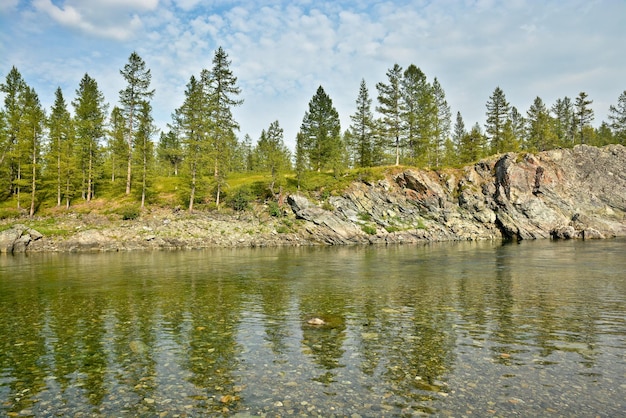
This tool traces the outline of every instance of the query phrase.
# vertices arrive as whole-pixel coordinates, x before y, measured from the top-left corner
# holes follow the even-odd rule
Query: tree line
[[[347,169],[401,164],[428,167],[457,166],[475,161],[488,155],[513,151],[539,151],[578,144],[604,145],[611,143],[626,144],[626,91],[621,93],[615,106],[610,106],[608,119],[594,129],[592,103],[584,91],[573,100],[568,97],[558,99],[550,108],[538,96],[524,115],[507,101],[504,91],[497,86],[486,103],[486,123],[481,127],[477,122],[468,130],[459,111],[454,119],[443,88],[436,77],[431,82],[420,68],[412,64],[405,69],[396,64],[387,71],[385,81],[377,83],[375,106],[365,80],[361,81],[349,127],[342,132],[339,115],[329,96],[320,85],[305,110],[293,155],[284,142],[284,133],[278,121],[273,121],[254,143],[249,134],[238,139],[239,126],[231,111],[244,102],[227,54],[220,46],[214,53],[211,67],[191,76],[185,88],[183,104],[173,111],[171,121],[162,133],[155,127],[152,112],[151,72],[138,54],[133,52],[120,73],[127,85],[119,93],[118,103],[110,110],[95,79],[86,74],[80,81],[70,108],[60,87],[55,92],[55,100],[49,112],[43,108],[34,89],[29,86],[14,66],[0,87],[5,103],[0,112],[0,202],[15,204],[18,211],[34,215],[41,202],[53,201],[56,206],[69,208],[75,201],[91,201],[99,190],[107,188],[115,193],[133,197],[143,207],[154,192],[155,179],[161,176],[175,177],[178,181],[180,198],[191,212],[195,203],[212,201],[219,209],[229,174],[250,172],[269,173],[268,191],[270,196],[282,195],[286,173],[294,173],[299,184],[308,172],[332,171],[337,176]]]

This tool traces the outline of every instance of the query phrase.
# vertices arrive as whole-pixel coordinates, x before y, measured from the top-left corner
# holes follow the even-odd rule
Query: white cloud
[[[626,12],[626,2],[567,2],[442,0],[435,2],[412,0],[374,2],[361,0],[349,2],[294,0],[215,0],[202,2],[197,0],[34,0],[35,10],[50,17],[37,37],[18,29],[18,23],[2,20],[0,25],[10,29],[0,38],[8,51],[7,57],[20,57],[19,63],[46,80],[77,74],[76,85],[85,71],[98,78],[110,103],[115,103],[122,82],[118,73],[131,51],[137,50],[151,69],[156,93],[154,106],[157,123],[164,126],[173,110],[181,104],[186,82],[203,68],[210,68],[215,49],[222,45],[232,61],[232,68],[242,88],[243,106],[235,111],[244,133],[250,133],[253,138],[277,118],[285,130],[285,138],[292,143],[308,104],[318,85],[322,84],[340,113],[343,129],[347,129],[361,78],[365,79],[376,105],[375,83],[385,80],[385,72],[396,62],[405,67],[412,63],[422,68],[430,80],[437,77],[445,90],[454,113],[461,111],[467,126],[484,121],[485,103],[496,86],[502,86],[509,101],[524,113],[537,95],[549,106],[557,98],[567,95],[573,98],[584,89],[597,106],[596,120],[604,119],[609,104],[614,103],[625,86],[617,85],[626,69],[622,45],[626,42],[622,19]],[[51,20],[64,27],[99,37],[77,37],[70,31],[52,31],[48,24]],[[42,56],[61,56],[39,66]],[[12,33],[21,43],[9,43]],[[38,51],[26,46],[42,45]],[[55,86],[44,86],[52,94]],[[91,51],[99,51],[101,56],[95,57]]]
[[[136,12],[153,11],[158,5],[158,0],[92,0],[88,2],[73,0],[67,0],[60,5],[56,5],[50,0],[34,0],[33,5],[35,9],[47,15],[61,25],[81,31],[91,35],[122,41],[129,39],[143,26],[141,19]]]

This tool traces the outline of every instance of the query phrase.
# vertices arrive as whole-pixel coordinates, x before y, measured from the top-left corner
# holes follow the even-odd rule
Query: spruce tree
[[[315,94],[309,103],[309,109],[305,113],[298,138],[300,142],[299,150],[303,153],[302,157],[302,161],[306,161],[308,168],[315,171],[319,171],[330,168],[337,169],[337,166],[342,157],[344,152],[341,148],[340,127],[340,122],[338,112],[333,106],[331,98],[327,95],[322,86],[319,86]]]
[[[208,144],[207,117],[206,103],[202,86],[203,85],[192,75],[185,89],[185,100],[181,107],[176,110],[173,116],[177,129],[181,136],[184,149],[184,174],[188,182],[189,188],[189,201],[188,208],[190,212],[193,211],[196,194],[203,177],[206,172],[206,167],[208,162],[207,153],[209,148]]]
[[[122,106],[123,115],[127,124],[126,135],[126,140],[128,148],[127,157],[127,166],[126,195],[130,194],[131,189],[132,175],[133,141],[138,124],[137,116],[143,107],[144,102],[148,102],[153,96],[155,91],[149,89],[151,80],[151,74],[142,58],[134,51],[130,56],[128,62],[120,72],[127,84],[126,88],[119,91],[119,99]]]
[[[487,118],[485,126],[487,136],[490,142],[491,152],[496,154],[504,151],[503,140],[505,126],[510,110],[510,105],[506,100],[505,94],[500,87],[496,87],[496,88],[490,97],[486,105],[487,110],[486,115]]]
[[[412,64],[404,71],[401,83],[401,118],[403,125],[405,143],[410,153],[413,162],[429,162],[432,148],[432,140],[436,132],[436,126],[437,110],[432,87],[427,81],[426,76],[419,68]]]
[[[620,95],[616,106],[612,105],[609,108],[609,113],[608,118],[610,123],[609,125],[612,131],[614,139],[618,144],[626,145],[626,89]]]
[[[23,112],[19,102],[20,95],[23,93],[27,86],[19,71],[13,66],[6,77],[5,82],[0,85],[0,90],[4,95],[4,134],[0,140],[0,174],[2,177],[2,187],[6,189],[2,190],[7,197],[15,193],[14,185],[18,170],[18,151],[17,147],[20,122]]]
[[[108,158],[111,174],[111,182],[115,183],[119,173],[126,171],[127,174],[127,161],[128,145],[126,136],[127,126],[127,122],[124,116],[124,113],[121,108],[115,106],[111,112],[109,120],[108,143]]]
[[[81,186],[81,194],[84,200],[90,201],[94,196],[95,183],[99,176],[100,166],[102,158],[101,151],[101,143],[105,134],[105,121],[107,109],[103,94],[99,90],[97,82],[86,73],[80,82],[79,87],[76,91],[76,97],[72,103],[75,115],[77,168],[82,176],[80,180]]]
[[[183,155],[184,155],[181,141],[179,137],[178,131],[175,126],[170,126],[168,132],[161,132],[157,149],[157,153],[160,163],[164,168],[168,175],[178,176],[179,172],[179,168],[183,161]]]
[[[573,123],[574,119],[574,114],[573,105],[569,97],[565,97],[561,99],[557,99],[551,110],[554,116],[554,131],[557,138],[557,142],[559,146],[568,147],[572,147],[574,140],[574,127]]]
[[[267,130],[263,130],[260,137],[255,150],[256,157],[259,163],[259,169],[263,171],[268,171],[271,176],[271,181],[269,187],[270,192],[275,195],[275,186],[279,186],[282,192],[283,180],[282,174],[291,168],[290,160],[291,158],[290,152],[284,143],[284,137],[283,130],[279,125],[278,121],[272,122]]]
[[[156,134],[157,130],[153,123],[152,110],[150,103],[144,101],[138,114],[138,128],[135,135],[135,148],[136,158],[140,172],[141,202],[141,208],[145,208],[146,197],[153,178],[154,143],[152,138]]]
[[[356,112],[350,116],[352,123],[346,136],[350,138],[348,143],[350,147],[353,158],[353,163],[355,167],[368,167],[373,165],[374,155],[374,121],[371,109],[372,100],[369,96],[369,94],[365,80],[361,79],[358,96],[356,100]]]
[[[20,193],[23,188],[30,191],[30,197],[29,216],[32,217],[35,212],[35,208],[38,184],[42,165],[41,156],[46,118],[45,113],[40,103],[38,96],[33,88],[26,86],[20,95],[19,102],[23,113],[20,119],[17,147],[18,151],[18,169],[16,181],[18,208],[20,210]]]
[[[382,132],[385,136],[386,141],[395,151],[395,165],[398,166],[400,162],[401,139],[403,132],[402,110],[401,106],[402,100],[401,90],[402,72],[402,67],[395,63],[392,68],[387,71],[387,84],[381,82],[377,83],[376,87],[378,91],[378,105],[375,110],[382,115],[381,126]]]
[[[55,101],[49,117],[47,121],[49,142],[47,156],[47,164],[50,181],[54,185],[56,193],[57,206],[61,206],[67,187],[67,181],[66,176],[68,168],[72,165],[73,142],[74,138],[73,129],[73,123],[64,98],[61,88],[59,87],[55,92]]]
[[[213,164],[213,172],[216,189],[216,205],[219,209],[221,191],[226,183],[226,178],[237,143],[235,131],[239,130],[239,125],[235,120],[232,113],[233,108],[242,104],[243,100],[237,99],[241,91],[237,84],[237,79],[230,68],[231,62],[223,48],[219,47],[215,52],[211,71],[203,70],[201,74],[201,80],[207,103],[209,137],[210,141],[208,151]]]
[[[556,137],[552,129],[553,124],[547,108],[540,97],[536,97],[533,103],[530,107],[527,113],[527,132],[526,149],[536,152],[554,148],[556,141]]]
[[[577,132],[580,139],[580,144],[585,144],[586,135],[585,134],[594,118],[594,114],[593,110],[589,106],[594,102],[588,99],[588,95],[584,92],[580,92],[575,102],[575,116]]]
[[[435,156],[435,165],[440,166],[440,161],[444,146],[449,138],[451,123],[451,111],[449,106],[445,97],[445,92],[436,77],[432,84],[432,90],[436,112],[435,123],[435,128],[433,145]]]

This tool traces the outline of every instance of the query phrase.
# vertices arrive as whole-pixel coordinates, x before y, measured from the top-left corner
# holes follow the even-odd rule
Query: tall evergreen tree
[[[612,105],[609,108],[609,124],[616,142],[623,145],[626,145],[626,89],[620,95],[616,106]]]
[[[484,152],[486,145],[486,138],[481,129],[478,123],[476,123],[467,134],[463,136],[460,157],[460,162],[464,164],[474,162],[478,160],[484,156]]]
[[[120,72],[127,84],[126,88],[119,91],[119,97],[123,112],[122,113],[127,124],[126,139],[128,148],[127,159],[126,195],[130,194],[131,189],[132,175],[133,141],[138,124],[137,116],[146,101],[147,103],[153,96],[155,91],[149,89],[151,81],[151,74],[144,61],[135,51],[130,56],[128,62]]]
[[[127,175],[127,162],[128,146],[126,134],[127,130],[127,122],[124,116],[123,110],[116,105],[111,112],[109,120],[108,143],[108,157],[111,174],[111,182],[115,183],[119,173],[126,171]]]
[[[375,110],[382,115],[381,126],[382,132],[387,139],[387,141],[395,150],[395,166],[399,165],[400,161],[401,138],[403,131],[401,113],[402,115],[401,102],[402,104],[401,85],[403,75],[402,67],[395,63],[392,68],[387,71],[387,84],[381,82],[377,83],[376,87],[378,91],[378,105]]]
[[[552,129],[553,123],[548,110],[544,103],[540,97],[536,97],[533,103],[530,107],[527,113],[527,135],[526,148],[531,151],[542,151],[553,148],[556,144],[556,137]]]
[[[350,126],[348,135],[350,139],[348,143],[353,157],[353,163],[355,167],[368,167],[373,165],[374,155],[374,118],[371,110],[372,100],[369,96],[369,92],[365,80],[361,79],[358,96],[356,100],[356,112],[350,116],[352,123]]]
[[[152,108],[149,102],[144,101],[138,115],[138,128],[135,135],[135,147],[136,159],[140,172],[141,202],[141,208],[145,207],[146,196],[152,180],[153,176],[154,148],[153,136],[158,132],[153,122]]]
[[[94,196],[95,183],[98,177],[101,158],[101,142],[105,133],[105,122],[107,107],[103,95],[99,89],[96,80],[85,74],[81,80],[76,93],[76,97],[72,103],[75,115],[76,139],[76,147],[79,170],[82,175],[81,182],[81,192],[83,199],[90,201]]]
[[[574,114],[573,105],[570,98],[567,96],[561,99],[557,99],[551,110],[554,116],[554,130],[559,146],[572,147],[574,140]]]
[[[206,167],[209,162],[207,155],[209,148],[208,142],[206,101],[201,83],[192,75],[186,87],[184,102],[180,108],[176,110],[173,116],[178,130],[180,132],[184,149],[185,176],[188,180],[189,186],[189,202],[188,207],[189,211],[193,211],[196,195],[201,181],[206,171]]]
[[[319,86],[315,94],[309,103],[309,110],[305,113],[298,138],[300,143],[298,149],[305,154],[301,156],[306,163],[309,169],[317,171],[328,168],[337,169],[337,165],[345,151],[341,149],[340,126],[340,122],[338,112],[333,106],[331,98],[327,95],[322,86]]]
[[[412,63],[404,72],[401,82],[401,117],[405,138],[405,142],[409,150],[413,162],[429,162],[432,145],[432,140],[436,134],[436,127],[437,109],[432,87],[428,82],[424,73]]]
[[[275,196],[275,186],[282,187],[282,174],[291,168],[290,162],[291,158],[290,152],[284,143],[284,137],[283,130],[279,125],[278,121],[272,122],[267,130],[263,130],[255,150],[259,164],[259,168],[263,171],[269,171],[271,176],[271,181],[269,187],[271,193]]]
[[[504,151],[503,142],[504,130],[510,109],[510,105],[506,100],[505,94],[500,87],[496,87],[496,88],[490,97],[486,105],[487,110],[486,115],[487,118],[485,126],[487,136],[490,142],[491,152],[494,153],[500,153]]]
[[[436,112],[434,138],[433,146],[435,155],[435,165],[439,166],[443,149],[446,142],[449,138],[451,125],[451,111],[449,106],[445,97],[445,92],[438,80],[435,78],[432,84],[432,90]]]
[[[72,165],[74,132],[73,131],[73,123],[64,98],[61,88],[59,87],[55,92],[55,101],[49,117],[47,121],[49,135],[49,143],[47,157],[47,165],[50,179],[56,190],[57,206],[61,206],[64,196],[67,191],[67,171]]]
[[[35,214],[35,209],[37,190],[42,163],[41,159],[42,145],[46,120],[45,113],[40,103],[38,96],[33,88],[26,86],[19,98],[20,106],[23,112],[19,125],[17,146],[18,150],[18,169],[16,183],[18,210],[20,207],[20,193],[23,187],[30,190],[30,201],[29,216],[31,217]]]
[[[18,166],[18,151],[17,147],[20,122],[23,112],[19,102],[20,95],[23,93],[27,86],[19,71],[13,66],[6,77],[5,82],[0,85],[0,90],[4,95],[4,134],[0,140],[0,175],[2,175],[2,187],[6,187],[3,191],[7,197],[15,193],[14,187],[14,183],[17,176]]]
[[[178,130],[175,126],[170,126],[168,132],[161,132],[157,150],[157,154],[161,164],[165,166],[168,175],[178,176],[179,172],[179,168],[183,161],[183,155],[184,155],[181,141],[179,137]]]
[[[219,47],[215,52],[213,60],[213,66],[211,71],[203,70],[201,74],[201,82],[206,95],[209,115],[210,143],[209,154],[212,159],[214,179],[216,184],[216,205],[219,209],[221,191],[225,184],[227,174],[230,168],[229,163],[232,158],[237,142],[235,131],[239,130],[239,125],[235,120],[232,113],[233,108],[242,104],[244,102],[236,97],[242,92],[237,85],[237,79],[230,68],[231,62],[223,48]]]
[[[580,92],[575,102],[575,114],[576,126],[581,145],[582,144],[585,144],[585,133],[588,127],[590,129],[590,125],[594,118],[594,114],[593,110],[589,106],[594,102],[588,99],[588,95],[584,92]]]

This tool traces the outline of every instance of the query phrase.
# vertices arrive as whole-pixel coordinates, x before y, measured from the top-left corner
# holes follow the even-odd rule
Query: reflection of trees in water
[[[347,299],[345,294],[339,292],[331,286],[327,287],[321,284],[312,291],[300,293],[300,307],[302,324],[302,336],[303,353],[311,356],[314,362],[326,371],[314,379],[326,384],[333,382],[336,374],[333,370],[339,367],[345,367],[340,362],[345,350],[343,346],[346,338],[346,327],[345,320]],[[319,317],[325,321],[325,325],[310,325],[306,323],[307,318]]]
[[[11,293],[5,297],[6,302],[0,306],[0,336],[0,348],[3,352],[0,356],[1,375],[6,382],[10,392],[6,398],[10,400],[5,404],[0,404],[0,412],[6,408],[7,412],[15,413],[34,405],[34,399],[46,386],[44,379],[47,374],[48,363],[40,361],[46,353],[46,342],[42,332],[45,321],[45,306],[41,301],[37,289],[18,286],[15,290],[3,289],[4,294]],[[10,316],[3,313],[11,313]]]

